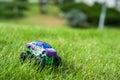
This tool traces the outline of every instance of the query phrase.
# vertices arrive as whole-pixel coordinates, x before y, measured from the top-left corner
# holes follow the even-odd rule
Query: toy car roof
[[[41,41],[33,41],[29,43],[27,43],[26,47],[29,48],[27,47],[32,47],[33,49],[33,46],[42,47],[43,45],[43,48],[52,48],[49,44]]]

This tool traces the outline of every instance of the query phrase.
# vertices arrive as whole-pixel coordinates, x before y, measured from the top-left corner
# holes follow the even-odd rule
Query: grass
[[[48,28],[41,26],[25,25],[19,24],[21,25],[15,24],[7,24],[5,23],[1,24],[0,22],[0,80],[51,80],[119,80],[120,78],[120,31],[117,29],[110,29],[98,30],[94,29],[84,30],[72,29],[65,27],[66,28],[61,27],[57,28]],[[55,48],[62,59],[62,65],[56,70],[51,71],[51,67],[46,67],[42,72],[38,72],[36,71],[37,67],[27,61],[22,66],[20,63],[19,58],[20,52],[25,50],[25,46],[27,42],[34,41],[32,40],[37,40],[44,41],[50,44]]]

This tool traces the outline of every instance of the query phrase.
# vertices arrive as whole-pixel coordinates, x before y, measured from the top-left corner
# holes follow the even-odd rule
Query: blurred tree
[[[81,11],[74,9],[71,10],[71,11],[67,13],[67,19],[68,23],[70,26],[78,28],[79,27],[84,27],[84,28],[88,26],[87,23],[87,15]]]
[[[4,1],[0,2],[0,17],[12,18],[22,16],[24,15],[24,11],[28,9],[28,5],[26,4],[28,4],[28,0],[14,0],[12,1]]]
[[[98,25],[100,13],[101,11],[101,6],[103,5],[98,5],[96,4],[92,6],[88,6],[87,4],[83,3],[67,3],[65,4],[60,8],[62,12],[66,13],[73,9],[76,9],[83,12],[87,15],[88,19],[87,20],[90,24],[97,25]],[[120,25],[120,12],[113,8],[107,8],[107,12],[106,16],[105,25],[117,25],[115,26]]]
[[[62,5],[64,2],[64,0],[53,0],[55,4],[60,5]]]
[[[120,0],[115,0],[115,3],[116,9],[120,11]]]
[[[47,9],[49,5],[49,4],[48,0],[39,0],[39,5],[40,13],[44,14],[48,12],[46,11],[49,9]]]
[[[55,4],[58,4],[56,5],[61,6],[66,3],[73,2],[75,1],[73,0],[53,0]]]

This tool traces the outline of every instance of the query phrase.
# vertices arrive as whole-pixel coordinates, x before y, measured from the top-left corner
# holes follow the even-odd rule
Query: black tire
[[[23,62],[27,59],[29,54],[28,51],[23,51],[25,52],[21,52],[20,57],[20,61]]]
[[[61,64],[62,60],[61,62],[61,57],[57,56],[54,60],[54,64],[52,65],[55,65],[58,69],[58,66]]]
[[[61,57],[58,56],[54,58],[54,61],[53,66],[57,68],[59,68],[57,67],[61,64],[62,60],[61,62]],[[45,65],[47,65],[45,58],[44,58],[40,64],[40,65],[38,69],[39,72],[40,70],[40,72],[44,69]]]
[[[38,69],[38,71],[40,71],[41,72],[44,68],[46,64],[46,62],[45,57],[42,61],[42,63],[41,61]]]

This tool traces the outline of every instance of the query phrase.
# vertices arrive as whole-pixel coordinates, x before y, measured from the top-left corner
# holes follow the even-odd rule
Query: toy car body
[[[45,43],[46,42],[32,41],[34,42],[27,43],[26,47],[26,49],[27,47],[31,54],[32,54],[38,58],[42,61],[44,57],[56,57],[57,55],[57,54],[56,50],[52,48],[49,44]]]
[[[26,46],[27,50],[21,53],[20,58],[21,62],[22,61],[26,60],[29,56],[36,57],[41,63],[42,67],[43,67],[47,64],[52,64],[57,66],[58,67],[61,61],[61,58],[57,55],[57,51],[53,48],[47,43],[40,41],[32,41],[34,42],[27,43]]]

